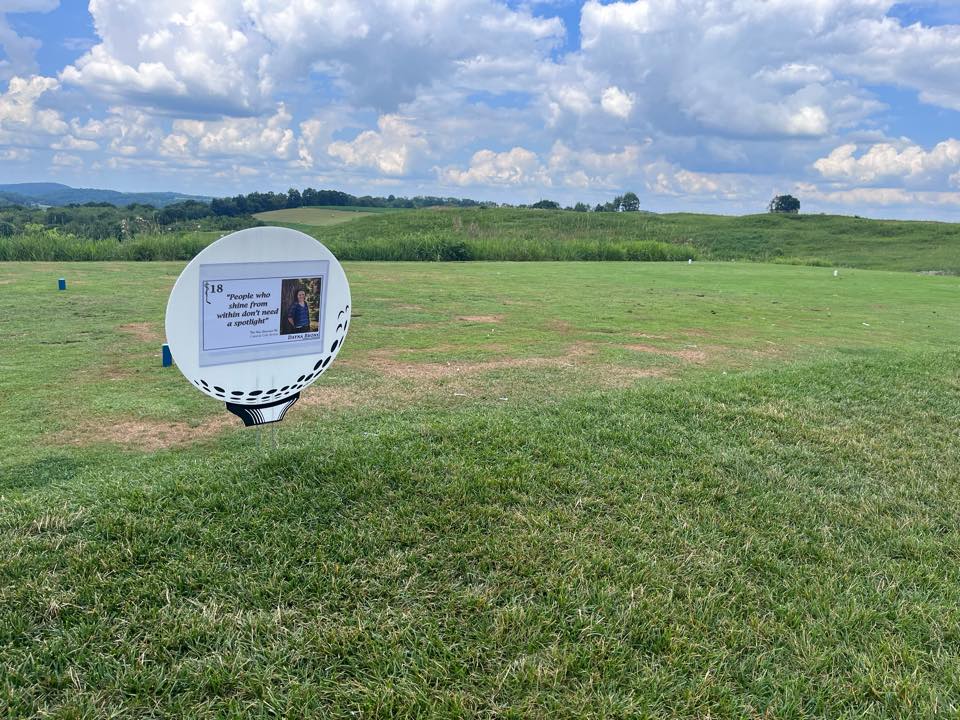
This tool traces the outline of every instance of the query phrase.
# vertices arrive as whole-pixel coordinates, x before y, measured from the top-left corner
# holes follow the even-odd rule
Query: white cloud
[[[106,117],[83,122],[75,118],[70,122],[70,133],[77,143],[91,142],[104,148],[108,153],[127,157],[136,156],[144,157],[152,155],[157,149],[164,137],[164,131],[159,122],[149,114],[135,108],[123,107],[114,107],[109,109]]]
[[[82,158],[78,156],[65,153],[56,153],[51,160],[54,167],[63,168],[78,168],[83,166]]]
[[[753,77],[771,84],[794,85],[806,85],[812,83],[825,83],[833,80],[833,74],[827,69],[818,65],[798,62],[790,62],[775,68],[765,67],[757,71]]]
[[[257,157],[264,156],[285,159],[289,158],[295,147],[294,132],[288,127],[292,118],[282,102],[273,115],[266,118],[247,118],[229,119],[213,122],[174,122],[174,129],[183,128],[197,140],[197,149],[201,155],[237,155]]]
[[[551,180],[542,166],[536,153],[521,147],[515,147],[508,151],[498,153],[490,150],[480,150],[472,156],[469,167],[464,171],[451,166],[437,171],[441,180],[458,186],[477,185],[532,185],[547,186],[551,185]]]
[[[351,142],[342,141],[332,142],[327,149],[329,154],[349,166],[373,168],[386,175],[403,175],[409,172],[418,158],[427,154],[429,150],[428,144],[417,129],[406,120],[394,115],[384,115],[379,118],[378,125],[379,131],[368,130],[361,133]]]
[[[261,170],[253,167],[239,164],[233,164],[229,169],[220,171],[214,174],[215,176],[223,178],[246,177],[257,177],[261,172]]]
[[[567,62],[571,71],[608,78],[620,91],[642,99],[644,118],[662,131],[745,137],[823,137],[855,125],[883,107],[855,83],[883,82],[917,89],[925,100],[951,106],[960,96],[955,78],[960,75],[960,27],[905,27],[885,16],[895,0],[642,0],[604,4],[590,0],[583,7],[581,22],[582,50]]]
[[[932,191],[913,191],[900,188],[881,187],[857,188],[842,190],[823,190],[810,185],[801,185],[804,199],[850,208],[858,208],[864,206],[909,206],[946,207],[951,209],[960,204],[960,192]]]
[[[896,179],[906,181],[943,180],[950,172],[960,170],[960,140],[949,139],[936,145],[932,150],[928,151],[917,145],[909,144],[876,143],[858,157],[855,154],[858,148],[856,144],[845,144],[836,148],[826,157],[815,161],[814,166],[822,176],[829,179],[860,183],[872,183],[882,180]]]
[[[643,147],[639,145],[628,145],[621,150],[607,153],[584,149],[575,150],[559,140],[553,146],[548,158],[548,169],[553,182],[558,185],[582,188],[618,188],[632,179],[636,178],[639,172]]]
[[[661,195],[683,196],[690,195],[717,195],[723,193],[736,195],[729,183],[722,181],[718,178],[676,167],[668,163],[653,163],[645,169],[648,175],[646,186],[649,191]]]
[[[562,36],[563,24],[555,18],[535,18],[525,9],[512,9],[492,0],[447,0],[438,4],[414,0],[323,0],[210,0],[198,6],[191,0],[145,0],[135,3],[91,0],[90,7],[101,42],[61,73],[63,82],[83,87],[88,92],[177,113],[242,115],[259,113],[272,104],[276,90],[295,88],[312,74],[332,78],[360,104],[390,111],[415,97],[418,89],[455,73],[463,62],[523,56],[546,50]]]
[[[37,101],[45,94],[58,88],[58,82],[53,78],[38,76],[28,78],[14,77],[10,79],[6,93],[0,96],[0,132],[17,133],[24,135],[58,135],[66,132],[67,126],[57,111],[37,108]]]
[[[77,138],[71,135],[64,135],[57,141],[52,144],[51,148],[57,150],[65,150],[94,151],[99,150],[100,146],[95,141]]]
[[[615,86],[611,86],[604,90],[601,98],[601,104],[604,111],[611,115],[624,119],[628,118],[634,106],[635,98],[630,94],[626,93]]]
[[[13,147],[0,150],[0,160],[8,162],[24,162],[30,159],[33,155],[32,151],[26,148],[21,148]]]

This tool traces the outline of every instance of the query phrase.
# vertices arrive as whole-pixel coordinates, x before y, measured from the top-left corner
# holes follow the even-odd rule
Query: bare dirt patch
[[[704,363],[707,359],[707,353],[700,349],[694,348],[690,348],[678,350],[669,350],[648,345],[638,344],[624,346],[628,349],[639,352],[663,355],[677,358],[687,362],[698,363]]]
[[[162,342],[163,336],[155,327],[152,323],[141,322],[139,323],[131,323],[119,326],[120,330],[142,341],[151,343]]]
[[[421,363],[404,361],[397,358],[395,354],[383,351],[375,351],[369,354],[365,360],[357,364],[361,367],[372,369],[389,378],[421,380],[426,381],[453,378],[465,375],[495,370],[517,368],[539,368],[576,367],[576,360],[595,354],[596,350],[591,343],[575,343],[562,355],[554,357],[539,357],[505,358],[486,361],[463,361],[429,362]]]
[[[669,339],[669,336],[660,334],[638,333],[632,333],[631,336],[642,339],[659,339],[661,340],[665,339]]]
[[[425,308],[419,305],[402,304],[398,305],[394,305],[393,308],[397,310],[412,311],[421,311]]]
[[[85,446],[97,443],[110,443],[147,451],[154,451],[166,448],[188,445],[220,434],[231,427],[241,427],[241,420],[232,416],[220,415],[209,419],[194,427],[182,422],[170,422],[142,419],[124,419],[107,422],[90,422],[81,424],[62,439],[66,444]]]
[[[465,322],[482,323],[498,323],[502,321],[504,315],[477,315],[473,316],[458,316],[457,320]]]

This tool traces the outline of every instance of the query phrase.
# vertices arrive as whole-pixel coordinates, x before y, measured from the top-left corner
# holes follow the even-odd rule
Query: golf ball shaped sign
[[[175,364],[188,380],[202,392],[225,402],[228,410],[239,416],[247,426],[279,421],[299,397],[300,392],[327,370],[342,346],[350,321],[350,289],[342,266],[327,248],[306,234],[287,228],[259,227],[229,234],[207,247],[188,264],[178,278],[168,300],[165,325],[167,341]]]

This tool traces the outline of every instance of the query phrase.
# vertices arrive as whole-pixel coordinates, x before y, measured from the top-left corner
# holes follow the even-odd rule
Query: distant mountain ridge
[[[172,192],[145,192],[129,193],[106,189],[84,188],[75,188],[57,183],[19,183],[15,184],[0,184],[0,204],[46,205],[55,206],[93,202],[106,202],[119,206],[134,204],[149,204],[159,208],[186,200],[195,200],[208,203],[213,199],[208,196],[201,196]]]

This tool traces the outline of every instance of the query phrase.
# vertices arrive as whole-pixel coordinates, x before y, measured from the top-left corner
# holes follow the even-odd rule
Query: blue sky
[[[804,211],[960,221],[960,3],[950,0],[638,0],[634,2],[496,2],[485,0],[357,2],[353,0],[93,0],[87,3],[52,0],[5,0],[0,6],[0,182],[52,181],[125,190],[172,190],[214,195],[309,186],[385,195],[438,194],[519,203],[545,198],[596,203],[633,189],[647,210],[737,213],[760,212],[775,193],[798,195]]]

